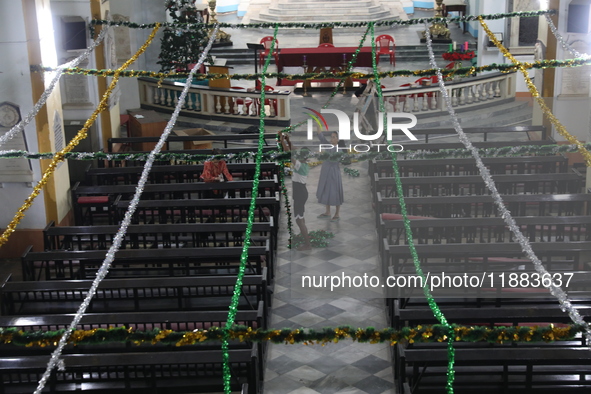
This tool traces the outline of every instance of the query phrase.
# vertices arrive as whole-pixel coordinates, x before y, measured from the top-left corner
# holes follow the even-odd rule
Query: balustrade
[[[501,101],[515,97],[515,73],[505,74],[493,73],[474,78],[468,77],[454,81],[446,82],[446,89],[454,108],[467,108],[483,104],[485,102]],[[437,83],[429,86],[405,88],[385,89],[383,91],[387,111],[413,113],[417,114],[426,113],[447,112],[446,106]]]
[[[192,85],[181,107],[181,116],[212,118],[234,122],[242,122],[251,123],[258,118],[261,104],[259,91],[249,91],[238,88],[234,89],[212,88],[206,86]],[[150,78],[139,78],[140,102],[142,107],[164,112],[171,112],[178,103],[184,84],[164,80],[159,86],[158,79]],[[273,125],[286,126],[290,124],[290,91],[283,90],[277,92],[269,91],[265,92],[264,108],[268,124]]]

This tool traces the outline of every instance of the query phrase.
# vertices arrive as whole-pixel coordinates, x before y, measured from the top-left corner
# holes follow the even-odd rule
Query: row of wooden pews
[[[76,329],[82,330],[121,327],[131,330],[164,330],[187,331],[225,326],[241,260],[253,181],[254,163],[229,163],[229,167],[236,180],[217,184],[197,182],[203,167],[198,165],[158,165],[152,183],[147,185],[132,221],[105,279],[101,283]],[[136,186],[131,183],[141,173],[142,167],[121,167],[88,169],[87,184],[78,184],[71,191],[76,204],[77,226],[59,227],[52,222],[43,230],[45,251],[25,250],[22,257],[22,280],[5,279],[0,290],[0,327],[15,327],[24,331],[66,329],[85,298],[115,236]],[[219,342],[207,341],[189,347],[159,344],[138,346],[127,343],[109,342],[99,345],[67,346],[62,359],[67,369],[53,371],[46,387],[48,392],[57,393],[84,390],[97,392],[132,393],[223,393],[222,351]],[[277,227],[280,211],[277,163],[263,163],[243,284],[239,292],[235,324],[256,328],[267,328],[277,244]],[[55,346],[50,344],[44,347],[18,347],[5,344],[0,362],[0,380],[5,393],[34,391]],[[232,392],[246,394],[261,394],[266,343],[231,343],[229,353]],[[109,203],[104,211],[81,204],[79,198],[107,196]],[[228,190],[228,198],[205,198],[204,192],[215,189]]]
[[[403,193],[418,260],[434,298],[449,323],[470,326],[543,326],[564,327],[573,321],[544,286],[531,286],[539,274],[507,225],[481,177],[473,159],[402,159],[398,161]],[[588,264],[591,248],[590,194],[585,193],[585,177],[569,167],[567,159],[561,155],[544,156],[496,157],[483,160],[516,224],[545,268],[569,295],[573,306],[587,321],[591,316],[591,271]],[[499,343],[455,341],[454,393],[588,392],[591,388],[591,354],[584,338],[579,334],[574,340],[559,340],[552,342],[515,342],[510,338],[502,338]],[[417,276],[413,256],[409,248],[391,160],[374,160],[368,165],[380,250],[382,276],[395,279],[386,294],[389,325],[395,329],[439,324],[429,306],[421,286],[410,287]],[[397,391],[404,394],[445,392],[448,361],[447,341],[430,343],[418,341],[398,343],[393,350]],[[471,287],[460,281],[452,282],[453,276],[483,279]],[[449,290],[440,289],[447,274]]]

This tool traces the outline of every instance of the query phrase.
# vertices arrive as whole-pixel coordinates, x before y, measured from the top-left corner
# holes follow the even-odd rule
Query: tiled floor
[[[360,177],[343,176],[345,203],[341,206],[340,221],[336,222],[316,217],[326,209],[319,204],[315,196],[321,166],[312,168],[308,180],[309,197],[306,207],[306,221],[309,231],[324,230],[335,234],[328,247],[305,252],[291,251],[286,247],[288,235],[285,220],[281,224],[282,228],[271,320],[271,328],[315,328],[343,326],[383,328],[387,326],[384,311],[384,302],[379,293],[362,289],[346,289],[331,293],[329,289],[302,289],[300,277],[304,275],[346,275],[351,276],[376,275],[378,266],[377,243],[369,190],[366,161],[349,166],[360,171]],[[345,340],[340,342],[323,345],[286,345],[270,344],[264,388],[266,393],[278,394],[331,393],[368,393],[372,394],[395,393],[393,386],[393,375],[389,344],[365,344]],[[295,234],[300,231],[294,226]]]

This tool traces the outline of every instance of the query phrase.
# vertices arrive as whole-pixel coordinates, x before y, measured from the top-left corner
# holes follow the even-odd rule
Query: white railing
[[[515,73],[505,74],[494,73],[476,77],[467,77],[445,83],[447,91],[452,101],[452,106],[457,109],[474,107],[515,97]],[[388,112],[403,112],[416,114],[429,113],[447,112],[445,104],[437,82],[429,86],[388,89],[383,90],[384,101]]]
[[[249,91],[239,88],[211,88],[207,86],[192,85],[181,109],[181,115],[185,116],[205,118],[226,121],[252,123],[258,119],[261,104],[260,91]],[[150,78],[139,78],[139,85],[140,103],[142,107],[170,113],[178,103],[179,97],[183,88],[183,84],[177,82],[163,81],[159,86],[158,79]],[[290,97],[291,91],[283,90],[265,92],[265,104],[266,122],[271,125],[289,126],[291,120],[290,109]]]

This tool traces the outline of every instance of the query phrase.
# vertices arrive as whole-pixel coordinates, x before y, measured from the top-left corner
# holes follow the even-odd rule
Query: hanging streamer
[[[250,204],[247,217],[247,223],[238,273],[234,290],[229,308],[228,317],[225,326],[226,329],[230,329],[234,324],[238,307],[239,299],[242,293],[242,289],[243,279],[248,261],[248,248],[250,248],[252,227],[253,227],[258,187],[261,173],[260,168],[264,145],[265,113],[265,94],[266,80],[264,75],[270,63],[270,60],[273,53],[279,27],[275,26],[272,43],[265,61],[263,69],[263,76],[261,79],[261,87],[259,113],[259,136],[254,177]],[[223,379],[224,393],[231,394],[231,374],[229,358],[229,344],[227,335],[224,336],[221,342],[223,367]]]
[[[542,275],[550,275],[534,252],[528,240],[521,232],[510,212],[505,206],[487,167],[483,163],[478,151],[472,144],[469,138],[463,131],[452,105],[451,99],[445,86],[441,74],[439,74],[439,84],[440,92],[445,101],[451,120],[460,140],[471,153],[475,160],[486,187],[490,190],[491,194],[500,214],[520,245],[523,251],[526,255],[533,263],[536,271]],[[580,325],[585,328],[585,335],[587,340],[587,344],[591,344],[591,327],[584,320],[577,310],[573,306],[566,293],[552,282],[549,288],[551,294],[556,297],[562,309],[567,312],[574,323]],[[432,47],[430,35],[428,35],[427,40],[430,63],[433,68],[438,69],[434,54]],[[480,21],[492,40],[494,37],[482,20]]]

